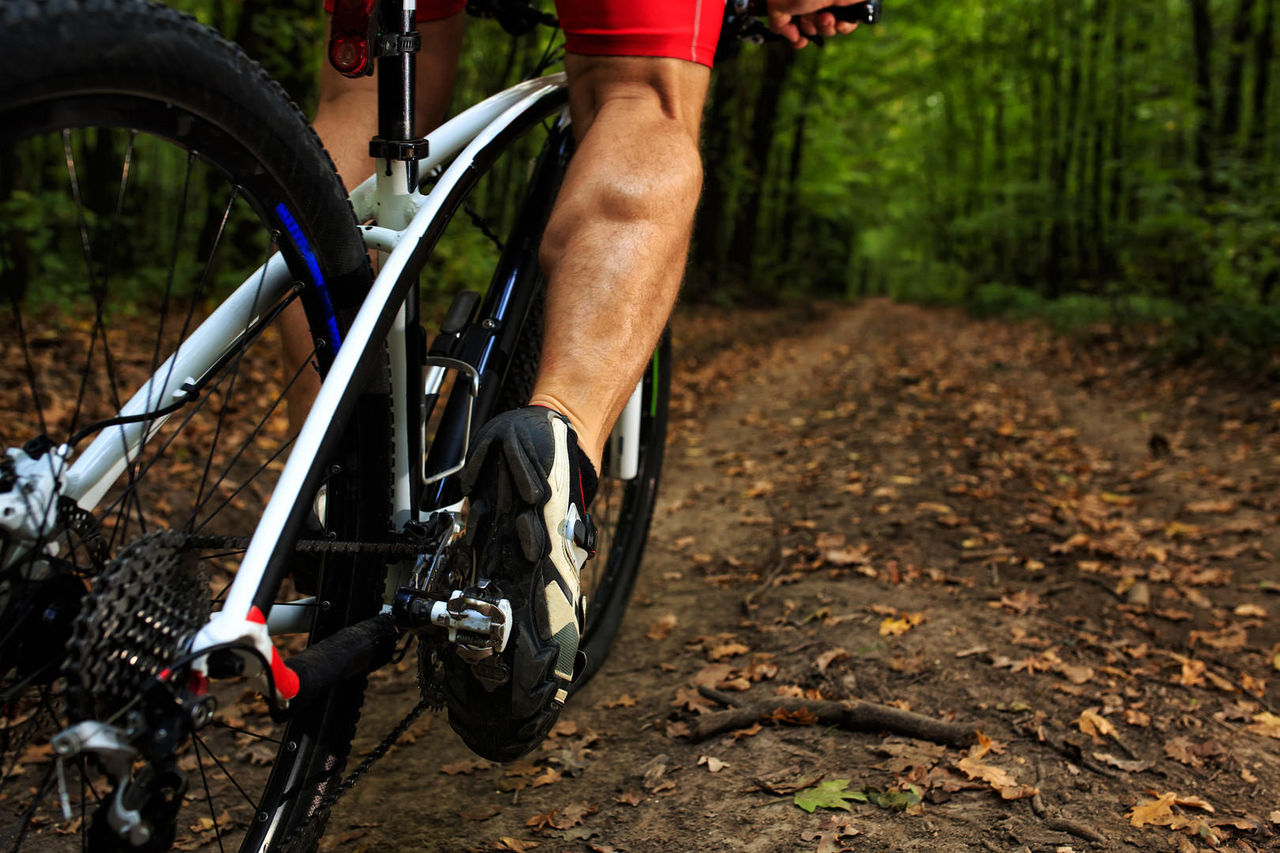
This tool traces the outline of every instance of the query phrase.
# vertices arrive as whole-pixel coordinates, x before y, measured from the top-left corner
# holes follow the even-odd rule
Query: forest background
[[[950,0],[944,3],[889,0],[882,24],[804,51],[747,45],[717,63],[702,141],[707,173],[684,298],[691,300],[757,303],[795,297],[887,294],[901,299],[964,304],[980,312],[1043,316],[1064,326],[1082,327],[1102,321],[1163,330],[1162,339],[1181,355],[1213,351],[1241,364],[1264,366],[1280,348],[1280,98],[1275,58],[1277,0]],[[324,40],[324,17],[313,0],[171,0],[240,43],[311,113]],[[471,21],[454,104],[467,104],[530,73],[546,49],[546,32],[513,39],[491,21]]]

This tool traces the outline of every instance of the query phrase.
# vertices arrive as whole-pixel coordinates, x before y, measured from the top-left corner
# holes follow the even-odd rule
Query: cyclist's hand
[[[851,5],[860,0],[768,0],[768,23],[772,31],[788,39],[796,49],[809,45],[808,37],[819,35],[826,37],[854,32],[858,25],[851,22],[838,22],[831,13],[820,11],[833,6]]]

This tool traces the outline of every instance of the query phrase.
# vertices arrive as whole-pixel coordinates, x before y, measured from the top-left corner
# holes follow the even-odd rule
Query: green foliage
[[[707,116],[708,201],[700,218],[690,290],[695,298],[722,289],[758,294],[841,289],[852,297],[883,291],[900,298],[1042,317],[1069,329],[1102,319],[1141,322],[1150,317],[1177,331],[1175,346],[1188,350],[1237,337],[1264,351],[1277,348],[1270,305],[1280,300],[1280,94],[1275,3],[1209,2],[1209,53],[1196,52],[1190,4],[1177,0],[1134,5],[1112,0],[1000,0],[893,4],[884,23],[801,55],[788,71],[786,92],[769,136],[769,170],[753,173],[743,156],[759,105],[761,61],[750,49],[715,72],[733,79],[715,85]],[[751,258],[735,257],[721,231],[747,180],[770,186],[759,222],[746,224],[762,235]],[[1241,9],[1251,10],[1243,30],[1234,24]],[[1236,117],[1235,130],[1224,131],[1229,108]]]
[[[825,808],[851,810],[848,801],[867,802],[867,795],[859,791],[851,791],[847,790],[850,779],[835,779],[821,782],[816,786],[798,791],[793,796],[794,803],[806,812],[812,813],[818,808]]]
[[[747,45],[715,69],[704,125],[705,191],[695,233],[686,298],[730,302],[876,294],[1042,318],[1069,329],[1098,320],[1156,322],[1172,330],[1171,346],[1188,353],[1223,346],[1253,353],[1277,348],[1275,306],[1280,300],[1280,68],[1276,60],[1276,2],[1158,0],[1140,5],[1111,0],[957,0],[944,4],[894,2],[882,24],[798,53]],[[168,0],[238,41],[307,108],[314,102],[326,20],[312,0]],[[546,32],[513,40],[492,22],[469,21],[452,111],[530,74],[546,51]],[[474,234],[445,242],[429,286],[445,292],[485,274],[490,246]],[[507,187],[481,192],[484,217],[509,223],[525,172],[516,165],[498,175]],[[1196,50],[1194,6],[1208,13],[1208,51]],[[9,232],[35,233],[22,212],[4,212]]]
[[[855,791],[848,790],[850,779],[834,779],[821,782],[815,786],[797,791],[793,796],[793,803],[810,814],[819,808],[850,810],[849,802],[869,803],[886,810],[901,811],[922,802],[922,794],[916,785],[908,785],[906,790],[882,791],[874,786],[867,786]]]

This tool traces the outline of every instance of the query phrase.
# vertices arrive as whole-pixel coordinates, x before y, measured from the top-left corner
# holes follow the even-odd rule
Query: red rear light
[[[367,38],[351,35],[335,35],[330,41],[329,54],[330,61],[336,70],[347,76],[355,77],[364,75],[368,67],[369,57]]]
[[[357,77],[372,73],[370,44],[372,23],[371,19],[375,0],[335,0],[329,47],[329,59],[334,68],[348,77]]]

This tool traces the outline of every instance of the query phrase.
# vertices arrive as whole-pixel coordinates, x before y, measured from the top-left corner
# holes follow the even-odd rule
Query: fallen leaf
[[[447,764],[441,766],[441,772],[447,775],[469,775],[480,770],[486,770],[492,766],[492,762],[477,758],[471,758]]]
[[[1216,811],[1214,807],[1206,800],[1200,797],[1179,795],[1175,797],[1175,804],[1180,806],[1196,808],[1212,813]]]
[[[633,789],[628,789],[616,799],[617,802],[632,806],[638,806],[643,800],[643,795],[640,791]]]
[[[561,719],[553,725],[549,733],[548,737],[552,738],[563,737],[572,737],[580,734],[580,728],[577,721]]]
[[[524,853],[539,846],[539,842],[529,841],[524,841],[512,837],[502,836],[493,849],[501,851],[512,851],[512,853]]]
[[[1057,671],[1064,675],[1068,680],[1074,684],[1081,685],[1090,681],[1095,676],[1095,671],[1092,667],[1081,665],[1062,664],[1058,667]]]
[[[922,797],[918,788],[914,785],[908,785],[905,790],[897,790],[882,792],[873,787],[866,787],[862,789],[869,802],[882,809],[896,811],[904,811],[922,802]]]
[[[852,818],[846,815],[828,815],[826,820],[815,830],[807,830],[801,833],[801,840],[809,842],[818,841],[817,853],[839,853],[854,849],[845,845],[842,839],[851,838],[858,835],[860,831],[852,826],[850,822]]]
[[[627,693],[623,693],[619,698],[607,703],[603,706],[608,709],[634,707],[639,700],[639,697],[631,695]]]
[[[664,723],[664,730],[667,737],[674,739],[692,736],[692,729],[688,722],[682,721],[673,721],[669,720]]]
[[[553,768],[546,768],[542,774],[534,778],[531,783],[531,787],[536,788],[552,784],[561,781],[562,777],[559,771]]]
[[[710,773],[716,773],[728,766],[726,762],[714,757],[704,755],[699,757],[697,764],[700,766],[706,766]]]
[[[884,619],[880,627],[879,632],[881,636],[896,636],[904,634],[924,621],[925,617],[924,613],[904,613],[897,617]]]
[[[1188,513],[1195,514],[1221,514],[1234,512],[1238,506],[1235,501],[1228,499],[1220,500],[1202,500],[1188,503],[1185,508]]]
[[[1012,800],[1033,797],[1039,792],[1035,787],[1022,785],[1008,772],[998,767],[984,763],[971,755],[957,761],[955,766],[963,772],[971,779],[981,779],[998,792],[1004,800]]]
[[[1196,768],[1203,767],[1203,762],[1194,749],[1195,745],[1186,737],[1177,737],[1165,742],[1164,751],[1167,756],[1183,764]]]
[[[819,672],[824,672],[833,662],[847,659],[851,656],[847,650],[838,647],[830,650],[819,655],[815,660],[815,664]]]
[[[682,687],[677,689],[675,699],[671,705],[698,714],[712,713],[715,709],[710,700],[703,696],[694,687]]]
[[[745,654],[750,651],[750,647],[738,642],[731,642],[711,648],[707,653],[708,659],[714,662],[722,660],[726,658]]]
[[[651,640],[658,641],[665,639],[677,625],[677,618],[675,614],[668,613],[652,623],[646,633],[646,637]]]
[[[1266,736],[1271,738],[1280,739],[1280,716],[1265,711],[1252,716],[1253,724],[1246,727],[1246,731]]]
[[[1154,763],[1137,760],[1128,760],[1119,758],[1110,753],[1094,752],[1093,757],[1097,760],[1103,763],[1131,773],[1138,772],[1144,772],[1152,767]]]
[[[473,821],[482,821],[487,820],[501,813],[501,809],[492,805],[478,805],[476,806],[462,809],[459,813],[459,817],[464,820]]]
[[[1099,741],[1106,736],[1113,736],[1117,733],[1113,724],[1099,714],[1100,708],[1088,708],[1083,711],[1077,721],[1078,728],[1095,741]]]
[[[888,741],[874,747],[875,751],[889,756],[886,761],[876,766],[895,774],[903,773],[914,768],[927,768],[933,766],[945,755],[946,749],[944,745],[915,740],[910,741]]]
[[[1166,793],[1158,796],[1157,800],[1138,803],[1127,815],[1133,827],[1141,827],[1148,824],[1159,825],[1166,825],[1173,817],[1172,807],[1178,795],[1172,793]]]
[[[1023,590],[1019,590],[1012,595],[1006,595],[1001,597],[998,602],[991,602],[990,605],[994,607],[1002,607],[1020,615],[1035,610],[1044,609],[1048,607],[1043,603],[1039,594]]]
[[[768,714],[766,719],[779,723],[791,725],[804,726],[814,725],[819,722],[819,718],[812,712],[806,708],[799,708],[792,710],[777,708]]]
[[[848,801],[867,802],[867,796],[861,792],[847,790],[850,779],[834,779],[821,782],[815,786],[797,791],[793,796],[793,802],[804,811],[812,813],[818,808],[825,808],[851,810]]]
[[[1204,674],[1207,668],[1205,663],[1195,659],[1181,658],[1181,671],[1176,681],[1183,686],[1202,686],[1204,682]]]

